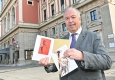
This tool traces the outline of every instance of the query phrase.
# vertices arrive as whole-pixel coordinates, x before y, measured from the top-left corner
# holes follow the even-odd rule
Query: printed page
[[[52,52],[54,41],[54,39],[42,36],[38,35],[37,36],[34,49],[32,59],[33,60],[39,61],[41,58],[45,57],[49,57],[50,59],[50,55]]]
[[[65,45],[68,47],[66,48],[70,48],[70,40],[66,39],[54,39],[54,43],[52,53],[55,53],[56,50]],[[55,63],[54,62],[52,59],[52,57],[50,61],[51,63]]]
[[[59,72],[59,73],[61,76],[62,77],[69,73],[77,68],[78,68],[78,66],[75,61],[74,59],[67,58],[63,58],[63,56],[64,52],[69,48],[65,45],[61,47],[55,51],[56,52],[51,54],[51,55],[54,62]]]

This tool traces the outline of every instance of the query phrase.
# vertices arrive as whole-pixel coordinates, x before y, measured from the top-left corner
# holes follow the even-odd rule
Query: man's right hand
[[[50,66],[52,64],[50,63],[49,62],[49,57],[44,57],[46,58],[42,58],[39,62],[40,65],[45,66]]]

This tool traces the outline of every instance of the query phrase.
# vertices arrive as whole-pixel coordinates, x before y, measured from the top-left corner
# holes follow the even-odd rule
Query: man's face
[[[65,12],[64,18],[66,25],[67,29],[72,33],[74,33],[78,30],[81,25],[81,19],[76,10],[72,9],[68,10]]]

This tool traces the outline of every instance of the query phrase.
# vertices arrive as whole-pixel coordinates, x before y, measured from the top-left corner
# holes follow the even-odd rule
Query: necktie
[[[74,46],[76,42],[76,34],[72,34],[71,37],[72,35],[72,39],[71,43],[70,48],[74,48]]]

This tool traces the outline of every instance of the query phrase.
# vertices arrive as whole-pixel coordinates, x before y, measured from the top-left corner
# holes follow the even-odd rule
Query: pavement
[[[58,72],[52,73],[46,73],[44,69],[44,67],[38,65],[36,66],[29,65],[27,66],[9,66],[5,67],[1,66],[0,69],[0,80],[59,80],[59,77]],[[114,62],[111,69],[105,71],[105,75],[107,80],[115,80],[115,62]]]

